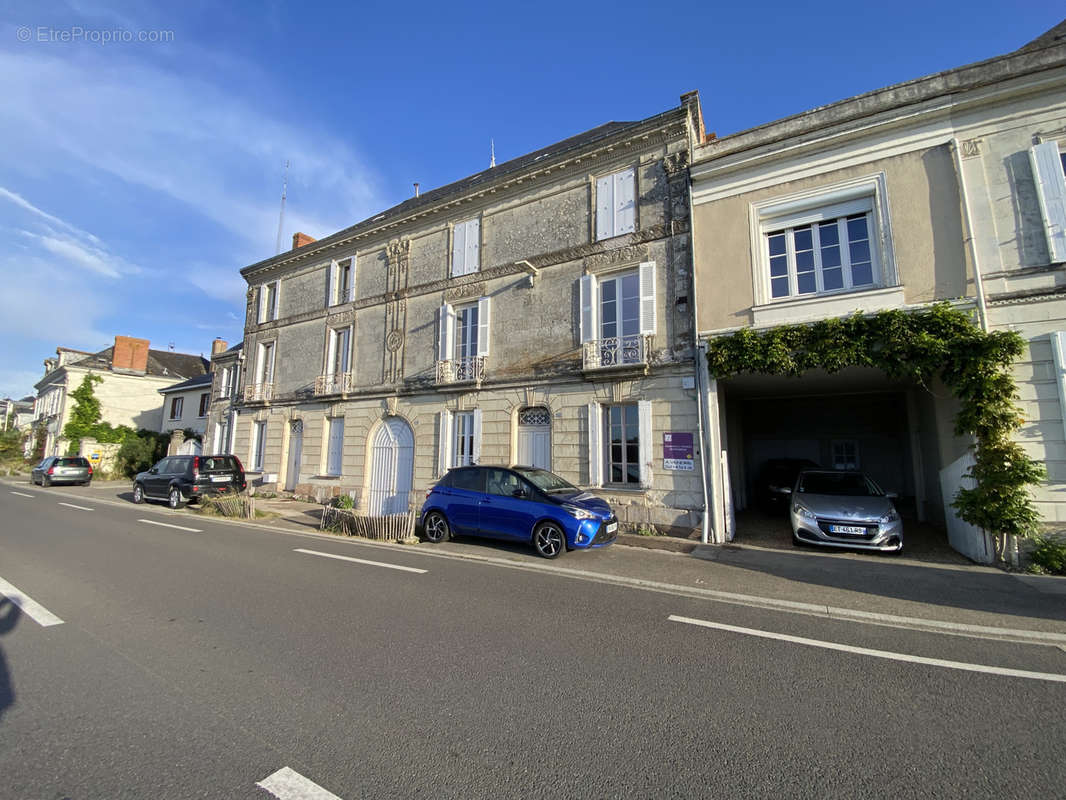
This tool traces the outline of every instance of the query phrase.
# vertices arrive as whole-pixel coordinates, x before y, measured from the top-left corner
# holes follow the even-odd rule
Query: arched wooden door
[[[409,510],[413,476],[413,432],[406,421],[398,417],[389,417],[382,423],[373,435],[372,448],[372,465],[368,498],[368,515],[375,516],[404,513]]]

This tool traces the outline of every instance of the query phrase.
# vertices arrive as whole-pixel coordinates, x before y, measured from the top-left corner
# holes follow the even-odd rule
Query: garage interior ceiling
[[[730,397],[771,398],[786,396],[813,396],[898,391],[908,388],[908,382],[891,379],[881,370],[863,367],[850,367],[831,374],[821,369],[811,370],[798,377],[760,374],[742,374],[720,382]]]

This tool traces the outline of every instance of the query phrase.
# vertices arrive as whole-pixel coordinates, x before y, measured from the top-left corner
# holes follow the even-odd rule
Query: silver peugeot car
[[[903,545],[902,521],[892,502],[895,494],[886,494],[861,471],[805,470],[799,473],[792,491],[790,509],[794,543],[893,552],[901,552]]]

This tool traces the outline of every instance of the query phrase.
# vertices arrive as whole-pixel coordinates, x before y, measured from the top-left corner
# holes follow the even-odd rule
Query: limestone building
[[[292,250],[241,270],[249,286],[241,378],[241,400],[228,435],[219,424],[207,426],[217,436],[232,435],[233,451],[268,484],[321,496],[350,491],[363,511],[380,515],[418,507],[432,481],[452,466],[470,463],[529,464],[550,469],[582,487],[594,487],[616,505],[623,523],[690,530],[699,525],[703,502],[699,456],[683,443],[699,441],[694,372],[688,174],[690,147],[703,133],[698,96],[693,92],[674,109],[637,122],[613,122],[421,195],[318,241],[298,234]]]

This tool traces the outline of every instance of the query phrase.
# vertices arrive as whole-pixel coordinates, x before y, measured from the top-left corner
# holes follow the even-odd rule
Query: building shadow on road
[[[836,554],[820,555],[809,552],[795,553],[729,547],[731,546],[698,547],[693,555],[730,567],[757,572],[792,581],[905,601],[1014,616],[1066,621],[1066,594],[1040,590],[1012,574],[990,570],[972,570],[931,565],[906,565],[889,558],[842,557]],[[881,613],[901,613],[887,602]],[[806,601],[805,597],[797,596],[793,600]]]
[[[0,721],[8,708],[13,706],[15,701],[15,695],[10,673],[2,647],[0,647]],[[0,636],[8,633],[16,626],[21,614],[21,609],[6,597],[0,595]]]

